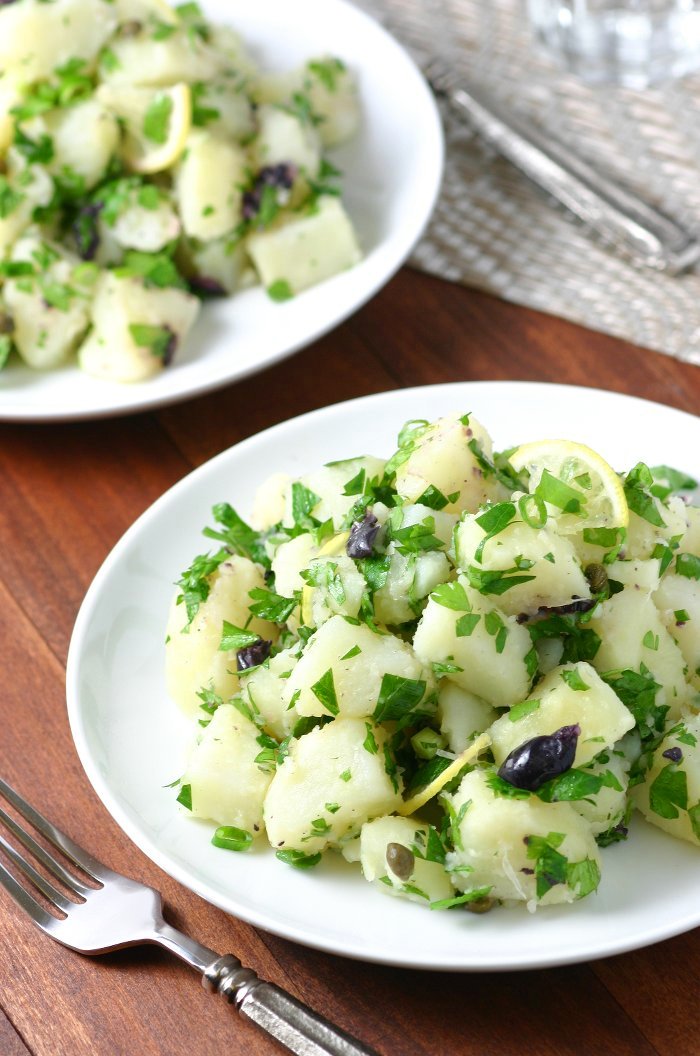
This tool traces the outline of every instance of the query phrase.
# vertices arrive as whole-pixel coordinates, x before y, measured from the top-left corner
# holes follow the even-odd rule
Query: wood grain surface
[[[284,987],[387,1056],[519,1056],[689,1056],[700,1053],[695,1014],[700,981],[700,929],[642,951],[558,970],[500,974],[434,974],[363,964],[305,949],[235,921],[171,880],[130,843],[94,796],[72,746],[64,704],[64,668],[72,626],[83,595],[106,554],[133,520],[172,484],[214,454],[269,425],[332,402],[400,387],[457,380],[512,379],[565,382],[638,395],[696,413],[700,412],[700,369],[404,268],[373,301],[333,333],[273,369],[207,396],[151,413],[79,424],[0,424],[0,638],[2,653],[0,773],[45,808],[47,815],[114,868],[161,889],[172,921],[212,948],[234,952],[260,974]],[[218,999],[206,995],[195,974],[166,953],[144,948],[92,960],[71,953],[41,935],[0,891],[0,1056],[211,1056],[272,1056],[281,1050]]]

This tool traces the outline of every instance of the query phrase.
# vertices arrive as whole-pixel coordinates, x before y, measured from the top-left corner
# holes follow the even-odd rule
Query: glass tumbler
[[[639,89],[700,69],[700,0],[527,0],[528,14],[536,36],[565,67],[589,83],[606,83]]]

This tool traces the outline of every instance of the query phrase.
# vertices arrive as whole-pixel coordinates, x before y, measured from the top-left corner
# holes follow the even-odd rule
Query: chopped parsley
[[[339,707],[337,699],[332,668],[329,668],[319,680],[311,686],[311,690],[320,702],[333,716],[337,716],[339,712]]]
[[[278,302],[283,302],[289,300],[294,296],[293,291],[288,281],[284,279],[278,279],[267,287],[267,293],[271,300]]]
[[[0,219],[5,219],[13,212],[17,209],[26,196],[24,194],[13,189],[8,180],[4,175],[0,175]]]
[[[173,108],[173,101],[171,96],[159,91],[148,106],[143,116],[142,130],[145,137],[156,144],[162,145],[167,142],[170,125],[170,120]]]
[[[131,323],[128,328],[131,336],[137,346],[149,349],[152,355],[165,361],[169,359],[177,339],[173,330],[166,324],[161,326],[142,323]]]

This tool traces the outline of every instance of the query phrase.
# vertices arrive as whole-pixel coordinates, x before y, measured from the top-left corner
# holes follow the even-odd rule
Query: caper
[[[387,865],[398,879],[405,881],[409,879],[413,871],[415,864],[415,857],[411,850],[401,844],[394,842],[387,843],[386,854],[386,861]]]
[[[606,590],[608,585],[608,577],[607,572],[604,566],[598,563],[590,563],[585,570],[585,576],[588,581],[592,591],[596,594]]]
[[[465,908],[470,912],[477,914],[482,914],[490,911],[495,906],[495,900],[485,895],[484,897],[465,903]]]

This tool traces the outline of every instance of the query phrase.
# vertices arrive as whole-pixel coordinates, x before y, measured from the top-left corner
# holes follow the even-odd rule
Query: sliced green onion
[[[537,494],[522,495],[518,500],[518,510],[523,521],[531,528],[538,529],[543,528],[547,520],[547,514],[546,505],[543,499]]]
[[[276,852],[276,857],[281,861],[296,868],[302,869],[311,868],[318,864],[321,860],[321,853],[306,854],[302,851],[294,849],[282,850]]]
[[[221,848],[239,852],[247,850],[253,844],[253,836],[249,831],[231,826],[221,826],[216,829],[211,841],[214,846]]]

